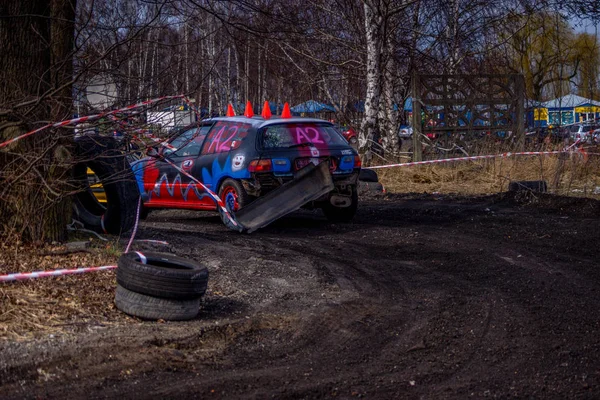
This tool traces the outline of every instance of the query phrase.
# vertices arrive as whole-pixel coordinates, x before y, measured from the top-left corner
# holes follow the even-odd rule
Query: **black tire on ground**
[[[197,316],[199,311],[201,302],[200,298],[184,300],[167,299],[150,296],[131,291],[117,284],[115,299],[116,307],[127,314],[145,319],[154,320],[160,319],[177,321],[178,320],[187,320],[192,319]]]
[[[358,194],[360,195],[368,192],[373,193],[382,193],[384,192],[384,188],[382,184],[378,182],[369,182],[359,181],[357,185]]]
[[[508,190],[513,192],[522,191],[530,191],[543,193],[547,192],[547,185],[546,181],[539,180],[537,181],[513,181],[509,183]]]
[[[78,193],[73,196],[74,218],[83,223],[85,228],[101,233],[120,234],[128,231],[134,226],[138,201],[140,194],[134,175],[124,155],[118,150],[113,138],[99,137],[95,138],[83,137],[76,140],[76,152],[78,161],[73,170],[74,181],[79,188]],[[106,207],[98,202],[89,186],[87,171],[88,166],[96,175],[102,184],[107,200]]]
[[[219,188],[219,196],[230,212],[231,211],[235,212],[250,202],[250,198],[246,191],[243,187],[240,182],[234,179],[226,178],[222,183]],[[232,195],[229,198],[228,195]]]
[[[358,205],[358,192],[356,186],[352,186],[352,201],[350,206],[346,207],[337,207],[333,206],[330,202],[325,203],[322,208],[324,214],[327,219],[332,222],[350,222],[354,217],[356,213]]]
[[[142,263],[138,254],[133,251],[122,255],[118,261],[117,276],[117,283],[125,288],[138,293],[156,297],[176,299],[191,299],[201,297],[206,291],[208,279],[208,271],[206,267],[191,260],[167,254],[144,252],[147,264]]]
[[[368,182],[379,182],[378,177],[377,172],[371,169],[363,168],[360,170],[359,177],[359,181]]]

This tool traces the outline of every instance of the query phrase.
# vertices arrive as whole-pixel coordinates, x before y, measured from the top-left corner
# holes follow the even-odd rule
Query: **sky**
[[[585,32],[592,34],[600,34],[600,21],[593,21],[589,19],[581,20],[575,17],[570,20],[570,25],[574,28],[576,32],[580,33]]]

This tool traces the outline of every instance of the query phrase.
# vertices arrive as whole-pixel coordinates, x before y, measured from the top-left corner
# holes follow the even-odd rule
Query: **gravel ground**
[[[156,249],[205,263],[210,273],[209,286],[199,317],[187,322],[155,322],[126,317],[113,307],[114,272],[104,272],[103,303],[96,303],[94,316],[76,319],[56,333],[44,333],[21,340],[0,340],[0,397],[5,398],[326,398],[464,398],[469,397],[600,398],[600,336],[599,201],[543,195],[527,196],[508,193],[481,197],[438,195],[382,195],[363,197],[353,224],[329,224],[319,212],[299,211],[250,236],[226,230],[215,214],[183,211],[152,212],[139,228],[138,238],[168,240],[169,246],[139,245],[140,250]],[[81,276],[47,281],[68,283],[73,296],[87,297]],[[102,312],[97,304],[107,304]]]

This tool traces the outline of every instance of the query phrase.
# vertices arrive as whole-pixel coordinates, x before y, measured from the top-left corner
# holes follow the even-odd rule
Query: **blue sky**
[[[593,21],[589,19],[583,20],[576,18],[571,18],[570,22],[576,32],[586,32],[592,34],[600,34],[600,21]]]

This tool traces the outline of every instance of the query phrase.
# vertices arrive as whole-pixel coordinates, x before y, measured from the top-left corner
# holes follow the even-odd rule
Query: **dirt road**
[[[215,215],[174,211],[155,212],[141,226],[138,237],[168,240],[171,246],[165,250],[206,263],[210,272],[209,289],[199,318],[188,322],[109,322],[117,310],[107,311],[107,319],[85,324],[72,333],[20,343],[0,342],[0,398],[353,398],[462,398],[471,397],[600,398],[600,258],[600,202],[544,196],[520,199],[507,195],[472,198],[426,195],[387,195],[364,199],[353,224],[329,224],[319,213],[299,212],[251,235],[227,232]]]

